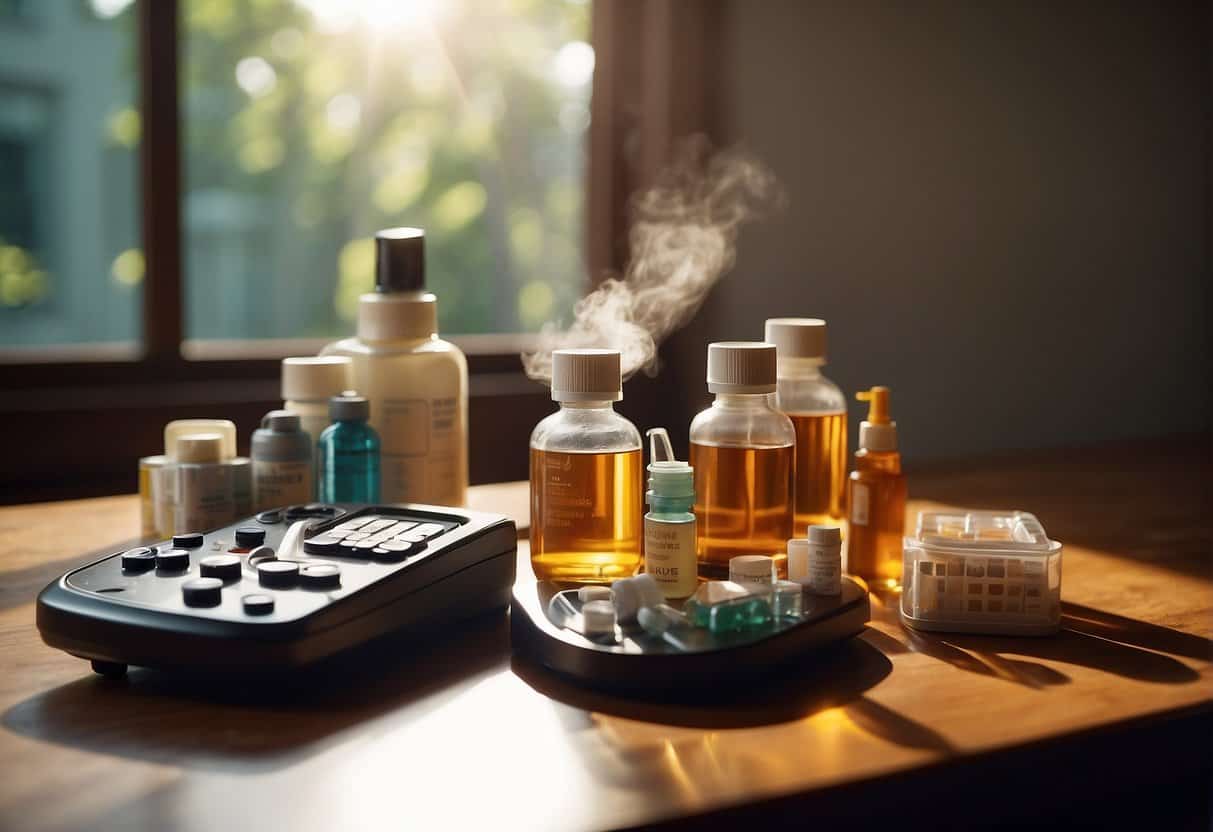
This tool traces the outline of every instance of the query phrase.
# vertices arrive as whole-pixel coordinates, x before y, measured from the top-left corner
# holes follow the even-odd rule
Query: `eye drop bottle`
[[[870,582],[876,581],[895,584],[901,578],[905,507],[907,496],[906,480],[901,470],[896,423],[889,418],[889,387],[878,386],[857,394],[857,400],[869,402],[869,417],[860,424],[859,449],[855,455],[855,469],[851,472],[848,483],[849,528],[846,551],[846,571]]]
[[[369,405],[366,399],[352,391],[347,391],[341,395],[332,397],[328,408],[333,423],[322,432],[318,448],[317,499],[322,502],[378,503],[380,491],[380,439],[368,423]]]
[[[465,504],[468,479],[467,448],[467,368],[465,356],[455,345],[437,337],[437,297],[425,290],[424,232],[417,228],[393,228],[377,232],[375,291],[360,297],[356,337],[330,344],[321,352],[326,355],[346,355],[352,359],[353,387],[370,402],[370,423],[381,439],[381,491],[383,502],[414,502],[456,506]]]
[[[690,462],[694,470],[695,512],[698,524],[699,573],[706,578],[727,579],[730,559],[738,555],[767,555],[774,559],[780,578],[786,575],[785,541],[792,537],[795,472],[795,430],[787,416],[773,409],[768,399],[776,390],[776,346],[765,342],[719,342],[708,345],[707,386],[716,396],[712,406],[698,414],[690,425]]]
[[[253,432],[251,444],[254,495],[257,511],[310,502],[312,498],[314,480],[313,457],[314,453],[309,435],[302,430],[298,414],[283,410],[274,410],[263,416],[260,428]]]
[[[176,461],[174,468],[176,502],[174,516],[175,525],[173,533],[201,532],[220,527],[232,521],[235,515],[232,476],[233,468],[223,462],[223,436],[213,433],[203,434],[188,434],[175,437]]]
[[[696,520],[692,512],[694,501],[693,469],[685,462],[675,460],[667,432],[664,428],[654,428],[647,433],[650,440],[649,489],[645,495],[650,509],[644,516],[644,548],[645,572],[653,576],[666,599],[686,598],[694,592],[697,585]]]
[[[622,399],[620,353],[614,350],[576,349],[554,351],[551,397],[560,404],[560,410],[537,423],[530,440],[531,564],[537,579],[576,583],[607,583],[634,575],[641,564],[641,533],[642,456],[640,435],[633,423],[614,411],[613,403]]]
[[[796,435],[796,472],[794,532],[801,535],[810,524],[838,524],[843,519],[847,472],[847,400],[836,384],[822,374],[821,369],[826,363],[826,321],[814,318],[773,318],[765,321],[765,340],[777,347],[777,391],[773,398],[774,407],[791,419]]]

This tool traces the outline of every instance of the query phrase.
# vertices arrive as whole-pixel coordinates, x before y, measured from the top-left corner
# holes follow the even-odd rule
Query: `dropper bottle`
[[[645,497],[650,509],[644,518],[644,533],[645,571],[655,579],[665,598],[687,598],[697,589],[696,520],[692,511],[694,503],[693,469],[687,462],[675,460],[666,428],[655,428],[646,432],[650,442],[649,487]]]
[[[894,585],[899,581],[902,569],[902,544],[907,488],[901,466],[896,424],[889,416],[889,387],[876,386],[856,394],[856,399],[869,403],[868,418],[860,423],[859,448],[855,455],[855,469],[851,472],[848,483],[849,528],[845,571],[866,580]]]

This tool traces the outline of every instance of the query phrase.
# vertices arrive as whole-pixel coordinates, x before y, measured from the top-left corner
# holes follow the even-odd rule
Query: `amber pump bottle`
[[[906,480],[901,470],[896,423],[889,418],[889,387],[876,386],[867,391],[857,393],[857,399],[869,403],[868,418],[860,424],[859,447],[855,455],[855,468],[850,474],[848,485],[849,528],[847,546],[846,571],[871,583],[893,586],[900,580],[905,507],[907,496]]]

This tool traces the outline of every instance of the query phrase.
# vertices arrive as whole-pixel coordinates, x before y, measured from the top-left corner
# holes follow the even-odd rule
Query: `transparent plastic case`
[[[905,624],[919,630],[997,634],[1047,635],[1059,629],[1062,544],[1049,539],[1035,515],[1019,511],[920,512],[915,535],[904,538],[901,616]]]

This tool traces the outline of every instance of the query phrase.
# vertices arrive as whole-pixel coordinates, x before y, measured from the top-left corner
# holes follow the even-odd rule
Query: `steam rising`
[[[573,325],[563,330],[550,321],[542,329],[537,350],[520,356],[528,377],[550,384],[553,349],[595,347],[619,349],[624,379],[643,369],[649,376],[657,373],[657,346],[671,333],[691,321],[712,287],[735,263],[737,233],[741,226],[782,206],[786,195],[770,170],[756,158],[738,147],[713,153],[707,140],[699,136],[683,143],[673,164],[660,174],[655,185],[631,198],[632,224],[629,233],[630,259],[623,277],[610,277],[575,305]]]

